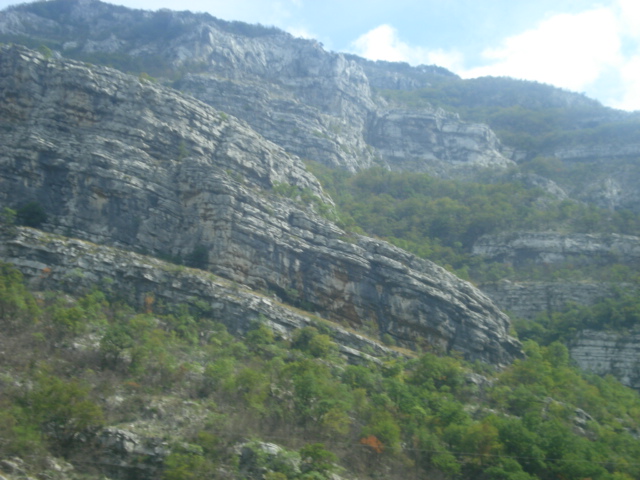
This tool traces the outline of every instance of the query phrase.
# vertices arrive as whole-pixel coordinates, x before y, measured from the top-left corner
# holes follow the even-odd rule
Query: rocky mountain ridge
[[[75,0],[64,2],[39,2],[10,8],[0,13],[0,41],[19,42],[35,47],[44,45],[61,55],[85,61],[113,65],[125,71],[147,73],[249,123],[260,134],[302,158],[353,171],[380,164],[392,170],[425,172],[442,177],[470,178],[487,169],[501,171],[538,156],[554,158],[571,168],[585,168],[594,173],[586,183],[577,174],[559,185],[573,198],[608,208],[639,209],[640,201],[634,187],[640,174],[634,161],[640,152],[637,141],[638,115],[602,107],[597,101],[549,86],[505,78],[462,80],[444,68],[368,61],[353,55],[328,52],[316,41],[297,38],[277,29],[220,20],[209,15],[184,12],[130,10],[93,0]],[[441,93],[471,110],[479,108],[502,108],[507,124],[519,122],[509,117],[522,111],[524,125],[542,123],[565,125],[561,135],[551,135],[548,142],[528,150],[520,145],[504,145],[491,129],[436,107]],[[409,111],[383,99],[377,92],[385,90],[412,93],[427,91],[432,103],[423,101]],[[602,165],[614,161],[615,168]]]
[[[449,175],[449,163],[454,160],[453,171],[459,163],[470,166],[503,168],[512,163],[501,154],[499,143],[481,126],[467,125],[458,118],[437,110],[414,114],[406,125],[397,114],[389,128],[380,128],[380,122],[388,123],[390,113],[372,95],[368,79],[360,65],[343,55],[325,51],[318,42],[294,38],[280,30],[224,22],[209,16],[188,13],[131,11],[95,1],[68,1],[60,13],[53,4],[26,13],[16,7],[0,14],[0,34],[8,40],[34,35],[33,27],[40,22],[36,36],[41,41],[52,43],[64,55],[86,60],[108,58],[155,59],[165,68],[157,73],[172,78],[174,86],[215,107],[245,120],[259,133],[300,157],[353,171],[379,164],[395,169],[411,169]],[[389,156],[379,145],[394,145],[393,155]],[[412,144],[404,148],[403,139],[409,132]],[[416,151],[433,152],[415,158]],[[411,161],[396,165],[396,161],[405,157]],[[444,119],[448,127],[440,127]]]
[[[331,211],[331,202],[299,160],[261,138],[243,123],[179,93],[107,69],[90,67],[75,62],[48,59],[24,48],[4,46],[0,58],[2,102],[3,184],[2,203],[12,206],[16,199],[28,199],[44,205],[49,219],[44,227],[51,231],[96,242],[173,257],[186,257],[199,249],[207,252],[200,266],[226,278],[259,289],[272,291],[288,301],[355,328],[369,321],[404,345],[417,347],[422,341],[444,351],[457,350],[469,357],[502,364],[519,354],[518,342],[508,335],[509,321],[481,292],[440,268],[385,243],[363,237],[352,237],[313,211]],[[291,198],[275,195],[282,186]]]

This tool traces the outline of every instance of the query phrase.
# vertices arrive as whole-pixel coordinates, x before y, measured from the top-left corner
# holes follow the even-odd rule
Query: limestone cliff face
[[[349,56],[325,51],[318,42],[296,38],[280,30],[222,21],[206,15],[167,11],[151,12],[129,10],[92,0],[57,0],[40,9],[16,8],[0,13],[0,34],[10,38],[35,36],[62,45],[61,54],[92,61],[111,56],[116,59],[127,58],[133,63],[146,61],[176,87],[215,107],[244,120],[261,135],[300,157],[355,171],[377,164],[392,168],[450,175],[460,171],[460,165],[501,168],[511,163],[498,152],[496,139],[486,126],[465,123],[455,116],[447,116],[443,126],[444,115],[425,112],[403,117],[394,112],[387,112],[385,105],[374,100],[367,75],[361,64]],[[411,132],[411,141],[405,145],[402,134]]]
[[[461,123],[457,115],[437,109],[431,111],[415,112],[398,110],[386,111],[378,115],[372,122],[367,135],[368,143],[376,148],[388,162],[391,169],[403,171],[425,171],[438,176],[448,176],[456,173],[460,176],[470,176],[479,168],[504,168],[514,163],[502,156],[500,143],[496,136],[486,125]]]
[[[615,234],[603,234],[599,235],[581,234],[566,235],[555,233],[538,233],[516,232],[481,237],[473,246],[473,253],[484,256],[490,260],[518,264],[532,263],[549,264],[568,262],[584,265],[600,265],[615,262],[619,262],[628,265],[637,265],[640,261],[640,238],[632,236]]]
[[[535,282],[531,281],[521,282],[503,281],[482,284],[478,287],[497,304],[502,310],[521,318],[533,319],[539,314],[550,314],[561,311],[566,308],[567,304],[574,304],[588,306],[610,297],[619,289],[632,286],[601,282]]]
[[[264,289],[342,323],[357,326],[374,321],[382,333],[388,333],[407,346],[425,344],[444,351],[459,350],[469,357],[501,364],[519,354],[519,343],[508,335],[509,320],[488,298],[470,285],[431,263],[420,260],[379,240],[349,236],[315,212],[332,210],[332,203],[298,159],[261,137],[243,123],[192,98],[107,69],[89,67],[76,62],[52,60],[20,47],[4,47],[0,51],[0,139],[3,149],[0,159],[1,203],[15,207],[19,201],[36,201],[46,208],[49,219],[45,228],[56,233],[157,255],[185,257],[198,248],[209,253],[204,267],[219,275],[255,289]],[[291,199],[275,194],[283,184]]]
[[[601,375],[611,374],[627,386],[640,390],[640,337],[638,333],[624,335],[606,332],[590,331],[582,331],[571,343],[570,350],[572,358],[582,369]]]
[[[588,235],[584,234],[565,235],[551,232],[544,233],[515,232],[481,237],[473,247],[474,254],[481,255],[488,261],[508,263],[516,267],[535,264],[540,265],[555,265],[568,264],[576,266],[600,266],[617,263],[629,266],[637,265],[640,261],[640,238],[615,234]],[[479,287],[503,309],[523,318],[532,318],[541,313],[551,313],[561,311],[569,302],[581,305],[591,305],[612,295],[618,288],[631,288],[631,285],[601,282],[541,281],[513,282],[505,280],[484,284]]]

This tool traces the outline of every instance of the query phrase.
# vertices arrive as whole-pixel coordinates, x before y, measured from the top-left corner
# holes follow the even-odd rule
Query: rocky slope
[[[502,364],[519,354],[518,342],[508,335],[509,321],[481,292],[438,267],[380,241],[362,237],[351,237],[313,211],[331,211],[331,202],[299,160],[256,134],[247,125],[179,93],[110,70],[68,61],[48,59],[24,48],[4,46],[0,56],[2,139],[2,203],[16,208],[23,201],[36,201],[44,207],[49,218],[44,227],[51,231],[96,242],[172,257],[187,257],[197,251],[207,251],[201,266],[223,277],[264,291],[273,291],[282,298],[344,324],[359,326],[370,321],[405,345],[414,346],[424,343],[442,351],[459,350],[468,357]],[[274,193],[285,192],[291,199]]]
[[[586,330],[581,332],[571,343],[570,348],[572,358],[581,368],[599,375],[611,374],[625,385],[640,390],[640,335],[619,334],[607,332]]]
[[[621,263],[627,265],[637,265],[640,260],[640,238],[632,236],[615,234],[594,235],[584,234],[577,234],[567,235],[555,233],[516,232],[482,237],[473,246],[473,254],[485,256],[488,260],[503,262],[517,265],[531,263],[551,265],[552,264],[569,263],[587,265],[601,265],[615,263]]]
[[[94,62],[122,63],[125,69],[132,64],[157,70],[149,72],[171,80],[174,86],[222,110],[245,120],[259,133],[298,156],[354,171],[375,164],[447,175],[461,164],[482,167],[491,166],[502,167],[512,163],[502,156],[495,140],[485,127],[466,124],[456,117],[430,111],[405,117],[386,111],[385,105],[374,101],[367,76],[359,64],[341,54],[326,52],[318,42],[294,38],[279,30],[217,20],[209,16],[188,13],[133,11],[95,1],[54,2],[36,7],[18,7],[0,13],[0,36],[9,41],[32,37],[59,50],[63,55]],[[404,136],[408,131],[412,133],[410,143],[404,146]],[[382,145],[393,145],[393,149],[381,149]]]
[[[201,315],[221,321],[231,334],[242,335],[257,321],[263,322],[280,335],[289,339],[291,331],[320,322],[317,317],[281,303],[272,295],[256,292],[247,287],[201,270],[189,268],[125,250],[21,227],[12,232],[5,230],[1,233],[0,258],[18,268],[34,290],[57,289],[76,295],[98,287],[133,305],[143,306],[146,297],[168,305],[192,305],[197,299]],[[377,356],[397,355],[393,351],[366,337],[325,321],[323,325],[328,328],[343,354],[355,362],[374,359],[361,351],[366,350]]]

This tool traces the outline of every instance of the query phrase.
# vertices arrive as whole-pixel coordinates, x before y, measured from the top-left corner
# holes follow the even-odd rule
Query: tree
[[[35,388],[26,395],[25,401],[33,420],[38,424],[45,435],[52,439],[66,451],[71,446],[76,435],[91,428],[101,426],[104,421],[103,413],[100,407],[89,398],[89,387],[75,380],[64,380],[50,374],[50,372],[43,371],[37,375]]]
[[[118,364],[123,353],[134,345],[134,341],[131,330],[128,324],[124,322],[116,322],[111,324],[103,336],[100,342],[100,350],[103,356],[104,363],[112,368],[117,368]]]

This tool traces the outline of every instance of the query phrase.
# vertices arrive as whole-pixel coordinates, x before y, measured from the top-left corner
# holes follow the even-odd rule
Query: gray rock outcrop
[[[620,334],[609,332],[587,330],[580,332],[576,338],[571,342],[570,349],[571,356],[580,368],[601,375],[611,374],[626,386],[640,390],[640,334],[636,333],[630,334]]]
[[[535,233],[521,232],[483,236],[473,245],[473,254],[485,256],[488,260],[520,265],[529,263],[546,264],[556,264],[570,262],[579,265],[600,265],[614,263],[622,263],[628,265],[637,265],[640,261],[640,238],[633,236],[614,234],[572,234],[568,235],[549,232]]]
[[[580,282],[535,282],[531,281],[521,282],[502,280],[503,281],[480,284],[479,288],[487,295],[504,311],[508,312],[518,318],[533,319],[539,314],[550,315],[564,310],[568,304],[574,304],[587,306],[592,305],[606,298],[611,297],[620,286],[612,283]]]
[[[1,203],[18,208],[18,202],[37,201],[49,216],[44,228],[57,233],[157,255],[186,258],[196,250],[207,251],[201,267],[252,288],[272,291],[281,297],[343,324],[357,326],[372,322],[406,346],[424,344],[442,351],[458,350],[469,358],[504,364],[520,353],[518,342],[508,335],[509,320],[482,292],[431,263],[419,259],[384,242],[357,236],[350,237],[316,212],[331,211],[332,203],[300,160],[262,138],[243,123],[187,96],[107,69],[88,67],[80,63],[48,59],[24,48],[3,46],[0,52],[0,140],[4,146],[0,159]],[[289,197],[275,194],[283,184]]]
[[[485,125],[463,123],[455,116],[434,115],[430,112],[417,113],[405,118],[387,111],[384,102],[376,102],[363,66],[351,56],[325,51],[318,41],[299,39],[279,30],[216,19],[210,16],[183,12],[129,10],[92,0],[65,0],[62,7],[56,2],[49,4],[49,12],[37,14],[17,7],[0,13],[0,34],[10,38],[29,37],[36,29],[38,38],[46,38],[62,46],[61,54],[89,61],[101,61],[104,56],[154,68],[165,81],[211,105],[246,121],[261,135],[300,157],[353,171],[377,165],[450,176],[461,172],[460,165],[502,168],[513,163],[500,154],[495,136]],[[402,134],[411,132],[410,142],[404,145]],[[388,143],[392,148],[380,148]]]
[[[375,117],[367,133],[367,140],[388,163],[392,170],[422,172],[426,172],[442,177],[453,175],[469,176],[481,168],[504,168],[515,164],[502,155],[500,142],[488,126],[480,124],[466,124],[461,122],[458,116],[439,109],[417,112],[402,110],[384,111]]]

